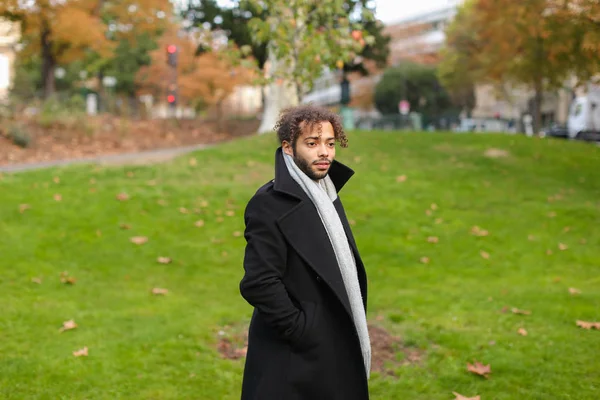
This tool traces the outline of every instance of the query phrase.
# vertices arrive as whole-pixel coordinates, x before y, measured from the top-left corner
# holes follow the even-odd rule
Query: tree
[[[530,0],[518,2],[510,0],[472,0],[464,5],[457,19],[448,28],[448,46],[444,54],[444,62],[441,70],[446,84],[456,87],[460,80],[461,73],[481,83],[503,84],[507,83],[524,85],[532,90],[534,94],[532,104],[534,119],[534,129],[539,130],[541,126],[541,105],[545,91],[563,87],[565,81],[574,73],[581,76],[588,75],[592,65],[599,62],[585,49],[587,36],[584,30],[575,24],[573,18],[566,18],[564,13],[552,5],[553,0]],[[561,9],[573,6],[576,0],[561,0]],[[577,0],[581,3],[587,0]]]
[[[297,103],[311,85],[316,68],[318,77],[326,63],[316,51],[310,62],[311,66],[306,72],[310,79],[302,79],[298,75],[274,73],[283,68],[275,66],[291,64],[278,59],[276,53],[272,51],[270,63],[268,47],[271,37],[283,32],[289,36],[278,43],[285,45],[283,49],[290,61],[296,56],[300,58],[306,55],[306,48],[312,48],[316,44],[327,50],[331,44],[323,40],[323,29],[332,29],[334,36],[353,23],[363,31],[362,36],[364,43],[354,49],[352,56],[327,62],[332,69],[341,59],[344,73],[357,72],[364,75],[368,74],[371,65],[382,67],[387,63],[389,38],[383,34],[383,24],[373,19],[372,10],[368,8],[369,0],[344,0],[336,2],[329,0],[318,10],[314,1],[298,0],[291,3],[289,10],[283,1],[269,1],[260,3],[253,0],[237,0],[234,7],[220,7],[215,0],[204,0],[199,3],[191,0],[183,14],[196,25],[210,26],[211,29],[224,32],[235,46],[251,56],[256,62],[261,76],[268,75],[271,79],[261,82],[261,84],[270,83],[265,92],[270,94],[269,104],[263,103],[265,113],[261,130],[268,131],[273,126],[281,105]],[[352,34],[349,29],[343,34],[346,39]],[[307,35],[316,30],[318,36],[314,38]],[[272,22],[278,26],[278,30],[272,30]],[[291,89],[285,82],[291,81]],[[301,33],[303,37],[292,37]],[[286,18],[293,13],[296,17]],[[335,24],[336,19],[341,22]]]
[[[421,113],[434,120],[438,118],[452,107],[449,96],[437,80],[435,67],[411,63],[404,63],[399,66],[386,70],[375,88],[375,103],[378,110],[383,114],[398,114],[398,105],[401,100],[408,100],[412,111]]]
[[[19,0],[3,0],[0,4],[0,15],[21,22],[24,48],[21,57],[32,57],[39,54],[41,61],[41,73],[44,98],[52,95],[56,89],[54,73],[56,65],[65,65],[80,60],[86,60],[90,70],[99,69],[113,59],[114,51],[123,39],[131,43],[145,32],[155,32],[161,28],[162,22],[172,7],[168,0],[140,0],[135,3],[106,0],[37,0],[33,2],[26,2]]]
[[[152,61],[149,66],[142,67],[136,77],[136,84],[140,86],[139,94],[151,94],[158,98],[165,98],[168,87],[171,83],[171,68],[167,62],[167,45],[173,45],[177,46],[177,76],[176,81],[178,94],[178,104],[198,108],[212,106],[216,106],[219,124],[221,120],[221,106],[223,102],[233,91],[236,86],[249,81],[251,77],[250,72],[242,68],[231,65],[225,57],[218,51],[210,51],[197,55],[197,49],[199,44],[192,36],[179,35],[177,28],[173,27],[158,40],[158,48],[150,53]]]

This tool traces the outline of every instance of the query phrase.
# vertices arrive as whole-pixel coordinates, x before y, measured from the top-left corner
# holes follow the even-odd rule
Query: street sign
[[[410,104],[409,102],[405,100],[401,100],[398,105],[400,114],[405,115],[406,115],[409,113],[410,109]]]

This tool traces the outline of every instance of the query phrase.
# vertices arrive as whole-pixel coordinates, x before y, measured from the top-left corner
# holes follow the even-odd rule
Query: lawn
[[[378,132],[352,132],[349,149],[338,149],[338,158],[358,172],[341,193],[369,276],[369,319],[402,339],[396,362],[387,363],[394,376],[374,372],[371,381],[372,399],[451,400],[454,392],[467,396],[481,395],[481,399],[598,399],[600,391],[600,329],[578,328],[576,321],[600,322],[600,148],[587,143],[502,135]],[[252,311],[239,294],[243,253],[243,211],[247,201],[258,187],[272,178],[275,137],[270,135],[243,139],[160,164],[144,166],[80,166],[4,175],[0,178],[0,355],[0,399],[239,399],[243,360],[220,357],[218,341],[246,324]],[[466,364],[478,361],[492,368],[487,378],[468,372]],[[61,332],[60,327],[71,319],[78,327]],[[408,350],[418,353],[417,359],[402,359]],[[131,237],[147,237],[144,244],[133,243]],[[152,288],[167,289],[167,295],[153,294]],[[72,354],[87,346],[88,357]],[[171,263],[157,262],[158,257],[170,257]]]

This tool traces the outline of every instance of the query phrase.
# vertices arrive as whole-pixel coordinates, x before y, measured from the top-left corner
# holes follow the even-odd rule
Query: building
[[[0,102],[7,100],[9,91],[14,78],[14,63],[16,56],[16,52],[15,48],[20,38],[20,26],[17,24],[7,20],[0,19]]]

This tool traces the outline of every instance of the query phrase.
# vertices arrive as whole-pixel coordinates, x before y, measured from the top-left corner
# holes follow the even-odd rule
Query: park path
[[[167,161],[177,156],[199,150],[214,146],[214,144],[199,144],[197,145],[153,150],[137,152],[106,155],[84,158],[31,163],[0,166],[0,172],[11,173],[60,166],[64,166],[76,164],[87,164],[92,163],[110,165],[140,165]]]

